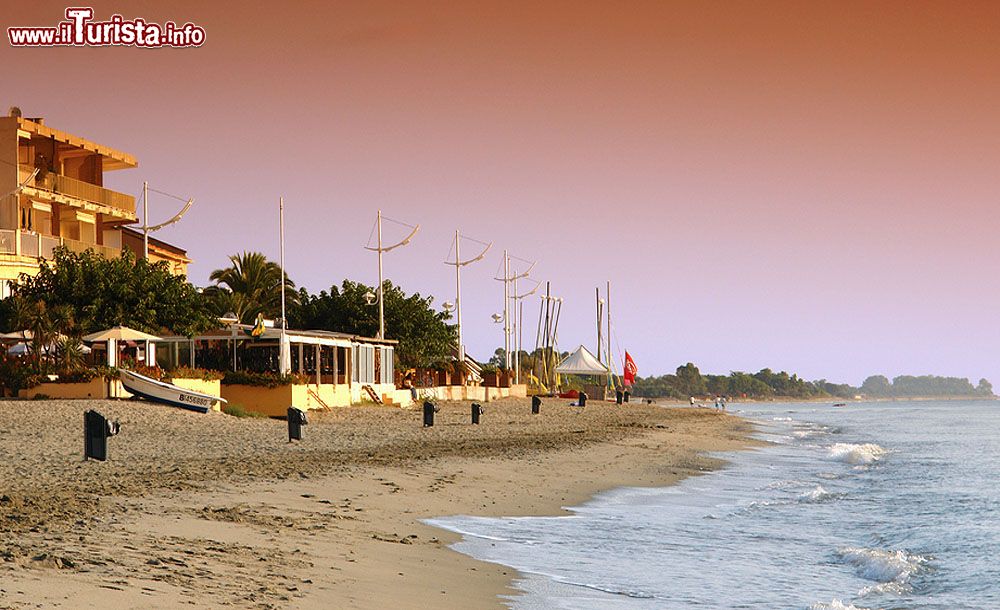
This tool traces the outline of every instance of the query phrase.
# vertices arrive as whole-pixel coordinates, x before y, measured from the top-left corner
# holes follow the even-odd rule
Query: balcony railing
[[[74,252],[83,252],[90,249],[106,258],[118,258],[122,250],[102,245],[84,242],[70,239],[24,231],[0,230],[0,254],[17,254],[15,240],[20,239],[20,256],[53,260],[56,247],[63,246]]]
[[[55,173],[49,172],[42,176],[36,176],[34,180],[29,182],[26,186],[42,189],[105,206],[114,208],[134,215],[136,207],[135,197],[96,185]],[[21,182],[27,179],[35,169],[22,164],[19,168],[19,177]]]

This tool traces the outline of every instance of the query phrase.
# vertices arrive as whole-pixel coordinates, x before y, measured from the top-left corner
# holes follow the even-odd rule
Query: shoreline
[[[0,533],[17,543],[0,548],[0,607],[86,607],[102,603],[149,608],[233,606],[255,608],[377,607],[432,604],[442,608],[504,607],[502,596],[516,595],[513,569],[476,560],[449,548],[462,536],[427,524],[422,520],[457,514],[485,516],[558,515],[604,491],[620,487],[665,486],[721,466],[723,462],[704,453],[742,449],[755,444],[748,421],[712,410],[639,406],[621,410],[606,404],[581,412],[547,400],[540,416],[531,416],[526,400],[488,404],[482,427],[466,425],[468,403],[444,404],[435,428],[418,429],[419,412],[373,408],[317,414],[301,445],[274,444],[243,450],[258,459],[260,465],[224,473],[189,469],[214,465],[211,448],[190,456],[184,443],[152,453],[157,456],[178,452],[158,473],[116,472],[91,512],[65,523],[58,508],[43,502],[47,485],[37,486],[36,509],[47,512],[47,520],[25,508],[20,527],[10,527],[10,501],[29,502],[30,489],[9,494],[7,514],[0,498]],[[152,416],[148,424],[212,422],[252,438],[247,430],[282,432],[285,422],[236,420],[222,415],[205,420],[138,403],[117,403],[104,408],[130,405],[122,414],[125,433],[141,437],[135,410]],[[61,473],[84,481],[120,466],[132,449],[111,438],[112,463],[73,462]],[[318,468],[308,442],[338,443],[339,462]],[[148,490],[135,489],[131,477],[158,485]],[[0,450],[9,455],[10,435],[0,434]],[[36,462],[51,465],[51,455],[38,455]],[[72,415],[84,405],[61,406]],[[325,461],[333,454],[325,451],[318,456]]]

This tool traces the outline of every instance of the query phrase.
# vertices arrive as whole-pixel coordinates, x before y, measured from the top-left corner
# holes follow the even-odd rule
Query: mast
[[[609,388],[612,384],[614,360],[612,355],[611,342],[611,311],[610,288],[610,280],[607,280],[606,295],[607,306],[606,310],[607,320],[607,350],[608,372]]]
[[[600,295],[599,288],[595,288],[595,300],[597,316],[597,350],[596,357],[600,363],[602,360],[602,344],[603,346],[602,331],[603,318],[602,305]]]
[[[463,261],[460,254],[460,246],[461,236],[460,231],[456,228],[455,237],[455,257],[454,262],[446,260],[445,264],[453,265],[456,269],[456,298],[455,302],[457,326],[458,356],[459,361],[464,362],[465,358],[464,346],[462,340],[461,278],[460,269],[465,266],[483,259],[492,246],[492,242],[485,244],[485,248],[476,257]]]
[[[382,258],[383,254],[382,241],[382,217],[380,208],[377,213],[377,226],[378,270],[378,285],[377,296],[379,308],[379,326],[378,339],[384,339],[385,335],[383,286],[383,262]]]
[[[143,185],[143,259],[148,261],[148,235],[149,231],[148,214],[148,182],[144,180]]]
[[[391,246],[384,247],[382,237],[382,215],[381,210],[378,210],[376,223],[377,239],[377,244],[375,248],[366,245],[365,249],[377,252],[378,260],[378,285],[376,298],[377,298],[379,309],[379,326],[378,339],[385,339],[384,304],[383,253],[388,252],[397,248],[408,244],[420,229],[420,225],[408,225],[389,219],[391,221],[411,228],[410,233],[401,241]]]
[[[279,242],[280,252],[279,256],[281,277],[280,281],[281,299],[281,324],[279,344],[279,369],[281,374],[284,375],[288,373],[286,363],[290,356],[287,352],[286,324],[286,298],[284,249],[284,232],[283,197],[279,197]]]
[[[456,300],[455,304],[456,308],[457,333],[458,351],[458,360],[464,363],[464,348],[462,338],[462,320],[461,297],[461,284],[460,271],[461,267],[460,248],[460,231],[456,228],[455,237],[455,257],[456,279]]]

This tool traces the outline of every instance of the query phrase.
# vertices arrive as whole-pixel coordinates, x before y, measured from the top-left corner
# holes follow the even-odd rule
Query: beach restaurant
[[[331,331],[286,329],[284,333],[287,341],[291,373],[300,376],[303,382],[277,388],[232,384],[222,386],[223,399],[266,414],[281,414],[291,405],[305,409],[346,406],[368,400],[394,404],[410,397],[406,391],[397,391],[393,381],[395,341],[378,339]],[[277,373],[280,369],[280,354],[281,331],[268,321],[261,328],[232,322],[226,326],[194,337],[174,336],[161,337],[156,352],[157,364],[164,368],[190,367],[224,371],[229,370],[256,373]]]

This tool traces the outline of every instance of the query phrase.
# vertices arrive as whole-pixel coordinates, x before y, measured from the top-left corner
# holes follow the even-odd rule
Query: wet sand
[[[715,410],[596,403],[582,410],[556,399],[546,400],[539,415],[532,415],[527,400],[509,399],[488,404],[480,426],[470,425],[469,403],[443,403],[433,428],[422,428],[420,411],[368,406],[311,414],[303,442],[288,443],[285,421],[238,418],[222,414],[202,415],[145,403],[121,401],[0,401],[0,608],[213,608],[217,607],[264,608],[501,607],[514,573],[504,567],[475,561],[447,548],[455,536],[422,524],[421,519],[452,514],[503,515],[558,514],[564,506],[577,505],[599,491],[619,486],[665,485],[720,465],[700,452],[730,450],[748,445],[746,422]],[[82,413],[91,408],[121,422],[122,434],[109,440],[109,462],[83,461]]]

